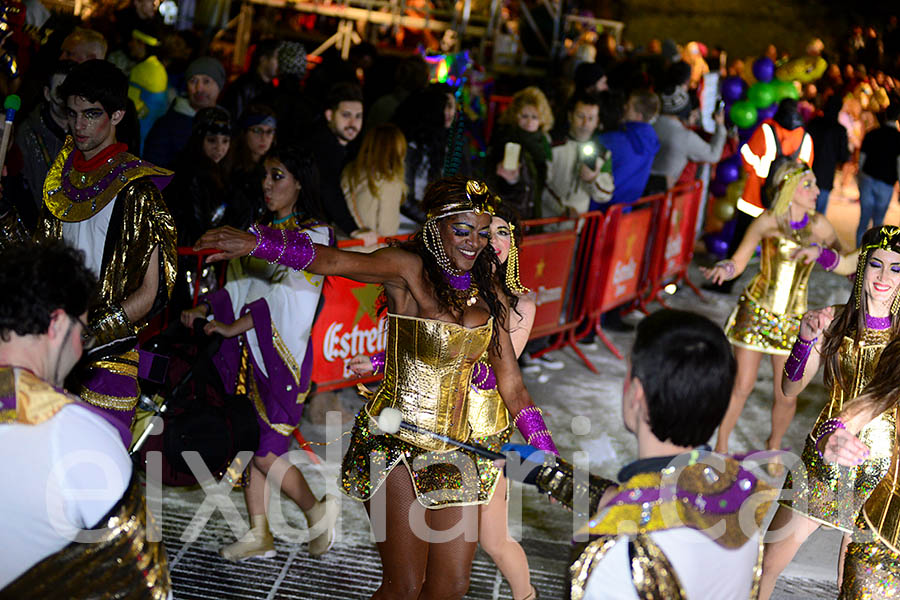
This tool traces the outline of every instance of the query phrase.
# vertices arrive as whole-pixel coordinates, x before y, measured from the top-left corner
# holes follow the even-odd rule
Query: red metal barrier
[[[684,281],[701,299],[705,301],[703,294],[689,278],[687,271],[693,257],[696,226],[702,193],[702,182],[697,181],[671,189],[666,195],[664,209],[660,211],[655,228],[656,234],[641,289],[641,297],[636,300],[635,307],[647,314],[647,305],[655,301],[668,308],[660,293],[667,284]]]
[[[488,111],[485,119],[484,132],[484,141],[489,144],[497,119],[502,112],[509,106],[512,101],[512,97],[508,96],[492,95],[488,103]]]
[[[640,298],[645,262],[649,259],[648,243],[656,237],[655,227],[667,195],[661,194],[642,198],[630,205],[615,205],[609,209],[590,253],[577,276],[585,281],[582,301],[584,306],[582,310],[586,322],[575,335],[576,341],[594,331],[615,356],[622,360],[623,356],[602,330],[601,319],[602,314]]]

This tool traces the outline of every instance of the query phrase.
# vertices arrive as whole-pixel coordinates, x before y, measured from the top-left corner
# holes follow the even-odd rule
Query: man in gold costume
[[[0,287],[17,292],[0,295],[0,453],[5,458],[0,464],[0,539],[0,599],[136,598],[162,600],[170,596],[171,583],[163,544],[148,540],[149,519],[142,485],[135,473],[116,426],[100,410],[65,392],[60,385],[93,340],[85,324],[89,302],[95,291],[97,280],[84,264],[79,252],[57,241],[44,246],[19,245],[0,252]]]
[[[762,523],[776,492],[729,456],[713,453],[706,444],[727,411],[736,368],[729,343],[719,327],[703,316],[683,311],[661,310],[639,323],[623,388],[623,418],[625,427],[637,437],[638,459],[622,468],[618,475],[619,484],[576,473],[558,457],[540,457],[531,446],[507,445],[504,450],[517,450],[524,458],[525,469],[507,469],[510,476],[522,477],[566,505],[593,514],[585,530],[591,540],[571,568],[571,596],[573,600],[608,598],[723,599],[756,598],[762,557]]]
[[[137,377],[141,366],[136,348],[137,333],[167,302],[174,283],[177,256],[174,223],[162,200],[161,190],[170,179],[172,173],[145,162],[127,151],[127,145],[116,141],[116,127],[123,122],[127,100],[128,80],[117,68],[103,60],[91,60],[74,67],[60,88],[60,97],[66,101],[70,136],[51,166],[44,184],[42,213],[34,238],[39,243],[60,239],[85,253],[85,264],[99,279],[99,292],[88,313],[88,325],[98,342],[86,367],[77,373],[80,397],[104,410],[110,419],[130,428],[138,395]],[[130,445],[130,433],[122,439]]]

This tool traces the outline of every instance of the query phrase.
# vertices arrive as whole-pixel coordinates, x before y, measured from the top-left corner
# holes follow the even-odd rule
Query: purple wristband
[[[375,354],[370,357],[370,359],[373,369],[373,374],[379,374],[383,372],[385,367],[386,357],[386,352],[382,351]]]
[[[792,382],[796,382],[802,379],[811,351],[818,338],[811,340],[805,340],[798,335],[792,348],[791,353],[785,362],[784,371],[787,378]]]
[[[277,230],[266,226],[257,226],[250,231],[257,236],[257,247],[251,252],[251,256],[265,260],[271,264],[279,263],[295,270],[302,270],[308,267],[316,257],[315,245],[307,233],[300,231]]]
[[[833,249],[826,247],[821,247],[821,251],[816,261],[824,270],[831,272],[838,266],[840,259],[839,255]]]
[[[480,390],[486,390],[495,389],[497,385],[496,378],[492,368],[488,365],[482,362],[478,362],[474,367],[471,382],[473,386]]]
[[[516,416],[513,422],[525,439],[526,443],[539,449],[550,452],[558,456],[559,453],[551,437],[551,433],[547,428],[542,416],[540,409],[533,405],[521,410]]]

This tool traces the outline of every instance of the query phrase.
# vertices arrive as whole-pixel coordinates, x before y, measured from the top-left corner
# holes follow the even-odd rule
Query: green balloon
[[[758,82],[748,89],[748,100],[757,108],[763,108],[769,106],[777,101],[777,90],[776,85],[771,82]]]
[[[799,92],[792,81],[775,80],[773,83],[776,89],[777,102],[785,98],[799,99]]]
[[[751,128],[756,122],[758,117],[756,106],[750,101],[745,100],[734,103],[730,110],[729,115],[733,123],[743,129]]]

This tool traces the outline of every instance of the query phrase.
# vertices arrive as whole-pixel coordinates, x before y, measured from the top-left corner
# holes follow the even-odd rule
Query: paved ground
[[[238,491],[225,496],[207,496],[203,490],[166,488],[163,492],[163,531],[171,562],[176,598],[237,598],[364,599],[377,587],[380,577],[379,563],[362,506],[344,498],[339,537],[333,550],[320,559],[313,559],[306,553],[304,517],[289,500],[273,498],[273,508],[283,508],[287,524],[276,529],[278,555],[273,559],[231,564],[217,557],[218,547],[233,540],[237,532],[231,531],[221,511],[214,511],[207,521],[188,526],[204,500],[232,501],[242,515],[246,514]],[[565,369],[526,377],[526,385],[542,407],[564,457],[586,451],[592,471],[613,477],[620,466],[635,458],[636,444],[621,426],[620,394],[624,365],[601,346],[585,350],[600,372],[598,376],[587,370],[571,351],[555,353],[565,362]],[[534,582],[544,599],[566,598],[566,569],[573,526],[569,513],[519,486],[512,486],[510,508],[511,531],[521,539],[530,561]],[[834,578],[839,536],[819,531],[810,538],[780,579],[774,598],[810,599],[836,596]],[[736,453],[762,448],[768,434],[771,397],[771,366],[764,361],[757,384],[731,440]],[[825,398],[820,375],[798,400],[798,412],[786,438],[786,445],[799,450]],[[723,324],[736,301],[739,284],[731,296],[708,294],[702,303],[685,287],[670,298],[671,305],[701,312]],[[474,567],[469,599],[509,598],[509,590],[488,558],[479,552]],[[335,484],[341,452],[340,443],[318,448],[324,464],[303,467],[316,493],[337,492]],[[850,290],[847,280],[816,270],[809,285],[811,307],[845,302]],[[850,246],[859,212],[854,190],[834,194],[828,214]],[[301,428],[308,439],[324,441],[334,437],[306,421]],[[349,392],[340,396],[347,411],[357,410],[360,402]],[[632,340],[629,334],[612,334],[613,341],[625,351]],[[889,211],[888,222],[897,223],[900,211],[895,201]],[[626,319],[635,323],[637,314]],[[694,267],[694,281],[700,279]]]

